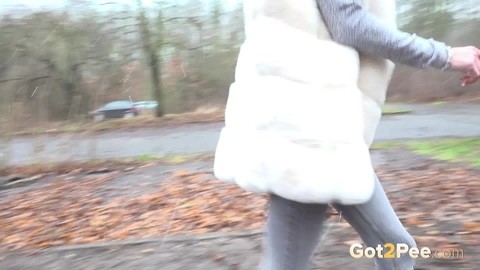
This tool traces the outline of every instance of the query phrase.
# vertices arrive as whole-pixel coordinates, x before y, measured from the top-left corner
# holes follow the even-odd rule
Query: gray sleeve
[[[424,69],[430,67],[442,69],[448,60],[447,45],[432,39],[426,39],[418,36],[393,29],[382,22],[372,14],[361,8],[361,0],[317,0],[318,6],[321,14],[329,30],[333,40],[340,43],[354,48],[361,53],[372,56],[381,57],[399,63]]]

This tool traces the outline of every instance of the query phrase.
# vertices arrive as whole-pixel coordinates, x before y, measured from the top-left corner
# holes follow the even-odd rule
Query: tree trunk
[[[153,95],[158,104],[156,111],[156,117],[162,117],[165,113],[165,109],[163,87],[161,79],[161,72],[160,59],[158,55],[158,50],[162,49],[152,45],[153,38],[150,30],[150,22],[140,1],[136,1],[140,9],[139,18],[139,24],[141,37],[143,45],[144,52],[147,59],[148,65],[150,69],[151,80],[153,91]]]
[[[151,50],[150,53],[150,57],[149,61],[150,65],[151,77],[154,97],[158,104],[157,108],[156,109],[156,116],[158,117],[162,117],[165,113],[165,106],[164,101],[163,88],[160,71],[159,60],[159,59],[155,50]]]

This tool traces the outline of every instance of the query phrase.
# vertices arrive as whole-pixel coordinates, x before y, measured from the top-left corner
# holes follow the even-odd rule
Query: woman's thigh
[[[317,246],[322,233],[323,224],[326,216],[327,204],[305,204],[289,200],[275,195],[271,195],[268,208],[268,213],[266,227],[266,235],[264,245],[264,252],[261,265],[261,270],[307,270],[310,264],[310,260]]]

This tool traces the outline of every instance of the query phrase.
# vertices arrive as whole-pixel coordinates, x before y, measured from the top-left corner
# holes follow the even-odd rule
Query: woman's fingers
[[[462,86],[464,86],[472,84],[476,82],[480,79],[480,76],[467,76],[469,75],[465,76],[461,79],[462,81]]]
[[[480,58],[478,57],[477,56],[473,64],[473,71],[475,72],[476,76],[480,76]]]
[[[480,79],[480,55],[478,52],[480,52],[477,48],[476,53],[477,51],[477,56],[475,58],[472,64],[471,69],[470,71],[466,72],[466,76],[463,77],[462,80],[463,81],[462,86],[468,85],[472,84],[476,82]]]
[[[470,78],[464,82],[464,85],[470,85],[476,82],[480,79],[480,77],[476,77],[474,78]]]
[[[463,84],[461,85],[467,85],[472,84],[480,80],[480,49],[473,46],[467,46],[465,47],[455,47],[450,49],[451,57],[450,66],[450,70],[457,71],[464,73],[466,75],[462,78]]]
[[[450,50],[451,54],[451,69],[457,71],[466,72],[474,70],[476,74],[476,69],[475,65],[476,61],[478,61],[480,57],[479,55],[478,48],[471,46],[465,47],[455,47]]]
[[[474,68],[473,66],[472,75],[471,77],[476,77],[480,76],[480,68],[476,66]]]

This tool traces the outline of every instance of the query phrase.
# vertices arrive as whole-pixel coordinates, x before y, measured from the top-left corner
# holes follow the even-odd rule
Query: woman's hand
[[[464,72],[464,76],[462,77],[463,85],[468,85],[474,83],[480,79],[480,49],[473,46],[468,46],[464,47],[455,47],[450,49],[451,58],[450,63],[450,70]]]

